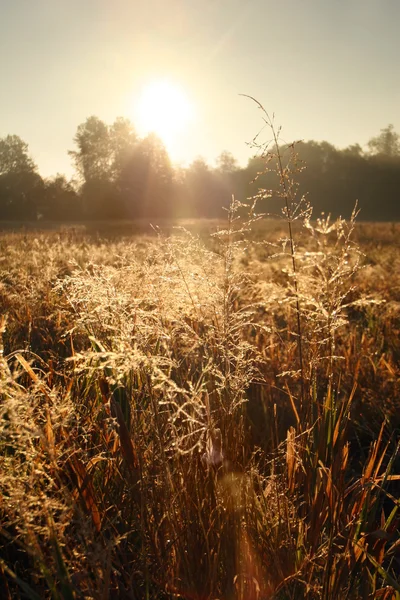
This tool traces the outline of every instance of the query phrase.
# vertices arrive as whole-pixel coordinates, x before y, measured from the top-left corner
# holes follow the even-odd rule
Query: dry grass
[[[234,202],[223,230],[214,222],[212,237],[181,229],[172,234],[105,239],[77,231],[5,234],[0,238],[1,256],[0,290],[2,338],[0,420],[0,586],[2,598],[90,598],[279,599],[400,598],[398,542],[399,482],[398,469],[400,320],[398,252],[391,225],[377,232],[381,241],[376,244],[374,227],[357,228],[353,222],[310,221],[305,214],[295,228],[296,280],[293,275],[293,255],[282,248],[281,228],[252,216],[249,222],[238,217],[243,207]],[[298,351],[299,334],[302,342],[301,366]]]

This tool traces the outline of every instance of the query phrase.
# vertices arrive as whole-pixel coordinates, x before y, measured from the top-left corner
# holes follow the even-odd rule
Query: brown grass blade
[[[101,529],[101,516],[96,502],[94,489],[91,481],[92,477],[88,472],[84,465],[76,456],[72,455],[68,460],[69,463],[77,478],[78,484],[78,490],[86,508],[91,516],[96,529],[99,533]]]

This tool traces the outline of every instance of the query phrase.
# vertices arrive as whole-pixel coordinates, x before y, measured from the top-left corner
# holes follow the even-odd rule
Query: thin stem
[[[290,249],[292,265],[292,271],[294,279],[294,285],[296,301],[297,333],[297,340],[298,356],[301,379],[301,412],[305,403],[305,394],[303,358],[301,317],[301,310],[298,290],[296,258],[295,253],[295,247],[292,224],[293,218],[291,206],[294,200],[292,190],[292,186],[288,185],[287,176],[282,161],[282,157],[279,146],[279,138],[272,120],[263,105],[252,96],[244,94],[239,94],[250,99],[254,102],[265,115],[264,122],[270,128],[272,132],[276,154],[278,171],[280,180],[280,185],[285,203],[286,217],[286,221],[288,226],[290,245]]]

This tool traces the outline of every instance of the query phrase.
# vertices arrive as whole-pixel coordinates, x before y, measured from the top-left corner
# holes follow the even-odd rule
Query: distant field
[[[225,227],[226,223],[223,219],[194,219],[182,218],[174,220],[170,219],[149,219],[101,221],[62,222],[50,221],[32,221],[28,222],[8,221],[0,221],[0,232],[49,232],[74,233],[78,235],[89,235],[98,234],[105,237],[138,235],[145,234],[153,235],[157,230],[170,234],[176,227],[183,227],[195,233],[206,234],[216,229]],[[396,244],[400,244],[400,222],[367,222],[356,223],[355,236],[356,240]],[[252,227],[258,233],[268,234],[276,232],[280,233],[286,231],[285,222],[279,219],[264,219]]]
[[[295,255],[292,259],[284,221],[259,221],[242,234],[240,221],[181,220],[124,222],[0,224],[0,389],[0,598],[130,598],[319,599],[400,598],[399,520],[400,342],[400,223],[360,223],[355,226],[314,223],[311,228],[294,227]]]

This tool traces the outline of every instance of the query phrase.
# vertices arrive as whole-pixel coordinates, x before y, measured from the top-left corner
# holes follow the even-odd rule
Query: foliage
[[[15,173],[34,171],[36,168],[32,160],[28,154],[28,146],[17,135],[9,135],[0,140],[0,175]]]
[[[400,136],[394,129],[394,125],[389,124],[386,128],[382,129],[380,135],[372,139],[368,142],[368,146],[372,154],[378,154],[388,158],[399,157],[400,153]]]
[[[43,183],[41,177],[38,175],[36,167],[28,153],[28,146],[17,135],[10,135],[0,139],[0,218],[12,220],[36,219],[36,206],[41,194],[43,190]]]
[[[81,204],[81,200],[75,189],[73,182],[67,180],[64,175],[58,174],[53,178],[47,179],[44,183],[44,191],[41,203],[38,208],[42,211],[42,217],[45,219],[67,221],[76,219],[82,216]]]
[[[244,199],[254,197],[260,189],[268,189],[272,193],[260,201],[259,210],[273,216],[280,215],[280,200],[273,174],[267,170],[262,156],[258,150],[245,166],[239,166],[234,156],[228,150],[221,153],[212,167],[204,159],[198,158],[185,168],[173,165],[161,140],[153,134],[140,138],[129,120],[119,117],[110,126],[94,115],[79,125],[74,140],[76,148],[69,152],[74,164],[80,187],[74,196],[66,193],[68,184],[54,186],[57,177],[44,185],[28,153],[27,145],[17,136],[8,136],[0,141],[0,219],[35,220],[38,215],[47,220],[99,220],[168,217],[221,218],[233,195]],[[369,141],[364,151],[358,143],[340,150],[326,141],[308,141],[297,144],[298,180],[301,192],[306,193],[316,212],[330,213],[334,217],[350,218],[356,198],[360,209],[359,219],[366,220],[394,221],[400,219],[399,204],[397,199],[400,182],[399,136],[392,125],[388,125],[380,134]],[[289,149],[282,144],[282,155]]]
[[[69,152],[75,163],[77,172],[83,182],[88,183],[94,181],[108,180],[111,160],[111,152],[108,127],[105,123],[95,116],[91,116],[85,122],[78,126],[74,141],[79,150]]]

